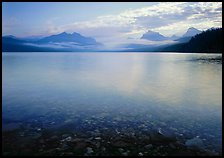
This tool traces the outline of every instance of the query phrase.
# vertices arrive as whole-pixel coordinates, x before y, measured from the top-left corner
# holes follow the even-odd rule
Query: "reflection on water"
[[[135,119],[145,121],[149,119],[155,128],[163,126],[163,128],[169,130],[174,127],[181,133],[185,133],[190,139],[198,135],[208,147],[218,151],[221,150],[221,136],[222,82],[222,64],[220,60],[221,55],[195,54],[176,54],[154,53],[150,54],[144,53],[73,53],[3,53],[3,79],[2,83],[3,89],[3,129],[7,126],[7,122],[23,122],[34,119],[38,120],[47,127],[47,120],[50,129],[49,122],[54,122],[58,123],[68,119],[72,120],[79,115],[81,120],[86,118],[80,114],[83,112],[88,116],[93,115],[107,115],[113,117],[126,117],[127,121],[135,116]],[[219,57],[219,62],[213,62],[217,60],[205,60],[212,58]],[[45,117],[45,124],[40,118]],[[60,113],[61,121],[57,118]]]

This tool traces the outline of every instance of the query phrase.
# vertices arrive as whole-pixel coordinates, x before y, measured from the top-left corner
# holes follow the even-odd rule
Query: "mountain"
[[[187,31],[183,36],[184,37],[191,37],[196,35],[202,32],[202,31],[199,30],[193,27],[190,27]]]
[[[172,36],[168,38],[171,40],[175,40],[179,38],[179,36],[173,35]]]
[[[193,36],[185,36],[187,37],[182,37],[174,40],[174,41],[178,41],[180,43],[185,43],[190,41],[192,37]]]
[[[64,32],[56,35],[52,35],[41,39],[36,42],[39,43],[50,43],[54,42],[52,43],[58,42],[56,43],[67,42],[73,42],[74,44],[81,45],[98,45],[101,43],[96,42],[96,40],[90,37],[85,37],[80,34],[75,32],[71,34]]]
[[[3,36],[2,39],[2,43],[6,43],[17,44],[25,43],[27,41],[18,38],[14,36],[10,35],[6,36]]]
[[[209,29],[203,32],[192,37],[189,42],[185,43],[181,43],[172,45],[161,49],[156,50],[156,51],[173,52],[186,52],[205,53],[222,53],[222,28],[218,28],[214,29]]]
[[[150,30],[144,34],[143,35],[141,38],[142,39],[144,39],[152,41],[156,41],[171,40],[177,41],[181,43],[183,43],[188,42],[191,38],[191,37],[196,35],[202,32],[202,31],[199,30],[193,27],[190,27],[182,37],[177,37],[179,36],[174,35],[170,37],[163,36],[163,35],[158,32],[150,31]]]
[[[51,52],[62,51],[62,49],[57,49],[46,47],[41,47],[30,45],[29,44],[31,43],[29,43],[25,40],[18,38],[17,38],[14,36],[5,36],[3,37],[2,38],[2,52]]]
[[[144,34],[142,34],[144,35],[140,38],[143,39],[154,41],[161,41],[169,39],[168,38],[162,35],[158,32],[154,32],[149,30],[149,31]]]
[[[184,33],[182,37],[175,39],[175,41],[177,41],[181,43],[185,43],[190,41],[192,37],[196,35],[201,33],[202,31],[199,30],[193,27],[191,27],[185,32],[187,33]]]
[[[102,45],[103,44],[97,42],[94,38],[82,36],[81,34],[75,32],[71,34],[69,34],[65,32],[55,35],[53,35],[39,39],[40,38],[18,38],[14,36],[11,35],[2,37],[2,51],[5,52],[17,52],[21,51],[28,52],[32,52],[36,51],[37,52],[47,52],[45,51],[54,52],[62,51],[60,52],[73,51],[96,51],[100,45],[101,47]]]

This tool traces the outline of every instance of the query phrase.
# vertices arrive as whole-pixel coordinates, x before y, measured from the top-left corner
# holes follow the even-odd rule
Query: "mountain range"
[[[179,37],[175,35],[171,36],[172,37],[167,37],[163,35],[158,32],[155,32],[150,30],[144,34],[142,35],[141,39],[144,39],[152,41],[159,41],[170,40],[174,40],[182,42],[187,42],[187,39],[189,42],[190,38],[190,37],[194,36],[202,32],[202,31],[199,30],[193,27],[191,27],[180,37]],[[183,40],[184,39],[186,40]]]
[[[73,44],[78,45],[100,45],[100,43],[96,42],[96,40],[94,38],[82,36],[81,34],[75,32],[71,34],[65,32],[55,35],[53,35],[40,39],[35,42],[40,43],[52,43],[59,42],[57,43],[64,42],[73,42]]]
[[[85,51],[109,51],[101,49],[105,46],[101,43],[97,42],[94,38],[90,37],[86,37],[76,32],[69,34],[71,33],[62,32],[62,33],[49,36],[45,37],[36,37],[18,38],[11,35],[2,37],[2,52],[65,52],[72,51],[70,52]],[[136,52],[141,51],[147,52],[148,51],[181,51],[183,52],[194,51],[194,50],[199,52],[204,49],[195,49],[190,45],[194,45],[195,48],[198,46],[194,43],[200,43],[200,46],[204,44],[209,45],[211,44],[216,45],[217,49],[216,50],[213,46],[209,46],[209,49],[204,50],[205,51],[212,50],[220,52],[220,47],[219,43],[221,38],[215,39],[214,33],[219,38],[221,28],[220,28],[218,32],[216,28],[211,28],[206,31],[201,31],[195,28],[191,27],[181,36],[174,35],[169,37],[164,36],[158,32],[154,32],[150,30],[143,34],[140,39],[157,42],[155,44],[147,44],[130,43],[122,46],[122,51],[132,51]],[[169,44],[156,44],[158,42],[162,42],[163,41],[173,41]],[[201,43],[198,41],[206,41],[205,43]],[[207,35],[209,31],[213,32]],[[202,34],[204,38],[201,38]],[[114,50],[108,50],[111,51],[116,51]]]
[[[14,36],[11,35],[2,37],[2,45],[3,45],[2,50],[3,52],[26,51],[24,52],[41,51],[90,51],[94,49],[96,49],[100,46],[102,46],[102,44],[96,41],[94,38],[82,36],[81,34],[75,32],[71,34],[64,32],[59,34],[58,34],[36,39],[34,38],[18,38]]]

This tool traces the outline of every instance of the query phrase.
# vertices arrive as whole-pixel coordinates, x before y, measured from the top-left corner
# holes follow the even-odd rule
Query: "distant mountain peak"
[[[73,32],[72,35],[82,35],[76,32]]]
[[[191,29],[196,30],[197,30],[197,29],[193,27],[189,27],[191,28],[188,28],[188,30],[193,30]]]
[[[101,43],[96,42],[96,40],[94,38],[82,36],[82,35],[76,32],[70,33],[62,32],[62,33],[54,35],[48,36],[37,41],[37,43],[62,43],[71,42],[81,45],[98,45]]]
[[[185,37],[191,37],[196,35],[197,34],[201,33],[202,31],[199,30],[193,27],[189,27],[191,28],[188,28],[187,32],[182,36]]]
[[[14,39],[18,38],[12,35],[7,35],[3,37],[12,38],[16,38]]]
[[[68,33],[64,32],[60,33],[56,35],[70,35]]]
[[[160,41],[165,40],[168,38],[162,35],[158,32],[154,32],[154,31],[149,30],[144,34],[143,35],[141,38],[141,39],[145,39],[153,41]]]

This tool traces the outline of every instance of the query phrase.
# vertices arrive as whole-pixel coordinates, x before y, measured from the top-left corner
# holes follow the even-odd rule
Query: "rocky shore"
[[[103,126],[99,123],[93,120],[86,120],[81,124],[74,126],[74,122],[70,119],[63,121],[66,123],[62,126],[53,126],[56,122],[50,122],[53,128],[45,128],[39,125],[38,121],[27,124],[15,124],[8,127],[7,131],[3,131],[3,155],[21,155],[19,156],[28,155],[34,155],[43,156],[47,155],[64,156],[73,156],[71,155],[80,156],[221,156],[219,152],[206,149],[202,139],[198,136],[190,138],[186,138],[184,134],[177,132],[173,133],[162,128],[157,128],[149,127],[149,125],[144,124],[128,125],[123,127],[116,125],[119,121],[115,119],[107,126]]]

